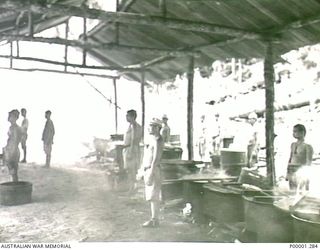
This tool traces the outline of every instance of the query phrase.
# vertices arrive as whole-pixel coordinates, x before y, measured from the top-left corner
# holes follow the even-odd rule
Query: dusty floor
[[[141,223],[149,217],[149,208],[143,199],[142,186],[139,188],[139,192],[134,196],[113,191],[109,188],[107,175],[102,169],[86,166],[79,167],[75,166],[70,167],[54,166],[48,169],[44,168],[35,164],[24,164],[20,166],[20,180],[33,182],[32,203],[16,206],[0,206],[0,242],[84,242],[160,242],[233,242],[237,233],[225,227],[212,227],[185,222],[181,214],[182,204],[171,205],[169,201],[162,207],[161,216],[161,227],[154,229],[141,228]],[[4,170],[0,175],[0,182],[9,181],[9,177]]]

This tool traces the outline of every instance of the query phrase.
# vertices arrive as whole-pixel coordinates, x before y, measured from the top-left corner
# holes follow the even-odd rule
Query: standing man
[[[45,125],[42,136],[42,140],[44,144],[44,151],[46,155],[46,162],[45,167],[50,167],[51,155],[53,140],[53,139],[55,132],[54,125],[51,119],[51,111],[49,110],[48,109],[45,113],[45,117],[47,120],[45,124]]]
[[[127,175],[128,181],[129,191],[133,191],[135,189],[136,181],[136,176],[137,172],[140,162],[140,142],[142,138],[142,127],[136,122],[137,114],[135,110],[128,110],[127,113],[126,118],[129,123],[129,127],[125,135],[124,142],[123,156],[124,164],[124,168],[127,172],[128,176]]]
[[[258,137],[258,131],[256,124],[258,117],[256,113],[254,112],[253,112],[248,115],[248,121],[250,125],[251,132],[249,136],[249,140],[247,148],[247,157],[248,167],[250,168],[254,166],[258,161],[258,155],[260,147]]]
[[[162,120],[163,126],[161,130],[161,135],[164,141],[164,143],[168,143],[170,138],[170,126],[169,128],[167,121],[168,123],[168,119],[167,115],[163,115]]]
[[[297,171],[304,166],[309,166],[312,164],[313,152],[313,147],[309,144],[305,143],[306,129],[304,125],[300,124],[296,124],[293,128],[293,137],[297,140],[291,144],[291,151],[289,160],[288,164],[286,180],[290,181],[289,182],[289,186],[290,190],[296,191],[299,181],[300,181],[297,176]],[[307,180],[305,184],[308,191],[309,189],[309,181]]]
[[[21,139],[21,145],[23,152],[23,158],[21,162],[24,163],[26,163],[26,159],[27,151],[26,143],[28,135],[27,133],[29,124],[28,118],[27,120],[26,115],[27,112],[25,108],[22,108],[21,110],[21,114],[23,118],[23,120],[21,124],[21,134],[22,132]]]
[[[159,225],[160,200],[161,194],[161,175],[160,162],[164,144],[163,138],[161,137],[160,132],[162,123],[161,120],[154,118],[149,124],[148,131],[150,135],[150,140],[145,146],[144,153],[143,162],[139,171],[139,175],[136,177],[139,178],[143,174],[145,186],[145,199],[150,202],[151,210],[151,219],[145,222],[142,226],[145,227],[158,227]]]
[[[11,126],[9,127],[7,144],[6,145],[4,149],[4,153],[6,165],[7,165],[9,170],[9,173],[12,177],[12,181],[17,183],[18,179],[18,165],[20,156],[19,145],[21,141],[21,128],[17,125],[16,121],[18,120],[19,116],[19,111],[15,109],[15,110],[10,111],[8,116],[8,120],[11,124]]]

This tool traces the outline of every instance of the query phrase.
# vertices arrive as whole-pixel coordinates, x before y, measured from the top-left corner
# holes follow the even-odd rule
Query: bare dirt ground
[[[212,228],[191,223],[185,222],[181,215],[182,206],[163,205],[161,212],[161,227],[153,229],[145,229],[140,226],[149,216],[149,208],[143,197],[143,189],[142,184],[135,196],[110,190],[106,173],[103,170],[87,166],[54,166],[48,169],[35,164],[21,164],[19,172],[20,180],[33,182],[32,203],[15,206],[6,206],[0,205],[0,242],[12,243],[27,242],[25,243],[39,242],[135,242],[230,242],[234,240],[231,232],[218,230],[214,237],[208,233]],[[10,181],[5,171],[0,174],[0,182]]]

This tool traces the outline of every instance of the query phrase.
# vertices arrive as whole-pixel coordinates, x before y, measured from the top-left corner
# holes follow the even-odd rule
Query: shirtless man
[[[125,135],[124,140],[123,158],[124,162],[124,168],[127,172],[128,176],[128,181],[129,191],[133,191],[135,189],[136,181],[136,177],[137,171],[139,167],[140,161],[140,142],[142,138],[142,128],[136,121],[137,114],[135,110],[128,110],[127,113],[126,118],[129,123],[129,127]]]
[[[19,111],[15,109],[15,110],[10,111],[8,116],[8,120],[11,124],[11,125],[8,132],[8,138],[7,143],[4,149],[5,159],[6,165],[7,165],[13,182],[17,182],[18,180],[18,165],[20,156],[19,145],[21,141],[21,128],[17,125],[16,121],[18,120],[19,116]]]
[[[300,124],[298,124],[293,127],[293,137],[298,140],[297,141],[292,143],[291,146],[291,151],[289,160],[288,164],[286,181],[287,179],[289,182],[289,186],[291,190],[296,190],[298,185],[298,181],[300,180],[297,179],[296,172],[303,166],[310,166],[312,162],[313,153],[313,149],[311,145],[304,142],[305,137],[306,133],[306,129],[304,125]],[[304,184],[306,184],[306,189],[308,189],[308,182]]]

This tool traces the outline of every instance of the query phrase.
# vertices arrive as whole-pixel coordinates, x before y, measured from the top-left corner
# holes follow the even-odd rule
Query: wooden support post
[[[64,70],[67,71],[68,55],[68,46],[66,43],[65,48],[65,54],[64,59],[66,60],[64,60],[66,65],[65,66]],[[65,24],[66,25],[65,28],[65,39],[68,40],[69,26],[69,20],[67,20]]]
[[[242,83],[242,79],[243,69],[242,60],[240,59],[238,59],[238,83]]]
[[[10,68],[14,67],[13,66],[13,43],[11,40],[10,45]]]
[[[33,17],[32,12],[30,9],[28,12],[28,22],[29,36],[32,37],[33,37],[34,32],[33,21]]]
[[[165,17],[167,16],[167,13],[166,0],[159,0],[159,6],[162,16]]]
[[[141,98],[142,110],[141,114],[142,112],[142,141],[144,141],[144,137],[145,121],[145,71],[142,71],[141,74]]]
[[[18,16],[16,20],[15,26],[16,32],[15,32],[18,37],[20,32],[20,26],[19,28],[20,22],[20,21],[22,18],[24,14],[24,12],[21,12]],[[19,57],[20,53],[19,46],[19,42],[17,39],[16,43],[16,47],[17,57]]]
[[[194,73],[194,57],[190,57],[190,61],[187,74],[188,80],[188,87],[187,106],[187,140],[188,156],[188,160],[193,160],[194,155],[193,152],[193,93]]]
[[[115,44],[117,44],[118,46],[119,42],[119,28],[120,24],[118,23],[114,23],[116,31],[115,34]],[[118,13],[120,6],[119,0],[116,0],[116,10]]]
[[[266,115],[266,122],[265,126],[266,134],[266,154],[267,176],[268,180],[271,187],[275,186],[275,176],[274,153],[274,98],[275,94],[274,85],[274,79],[273,56],[273,51],[272,42],[268,40],[266,48],[266,53],[264,63],[264,70],[265,86],[266,88],[265,93]]]
[[[115,132],[117,135],[118,131],[118,110],[117,95],[117,79],[113,79],[114,93],[114,98],[115,102],[114,100],[115,114]]]
[[[85,18],[83,18],[83,36],[84,44],[87,40],[87,19]],[[83,60],[82,64],[85,65],[86,65],[86,57],[87,51],[84,47],[83,52]]]

